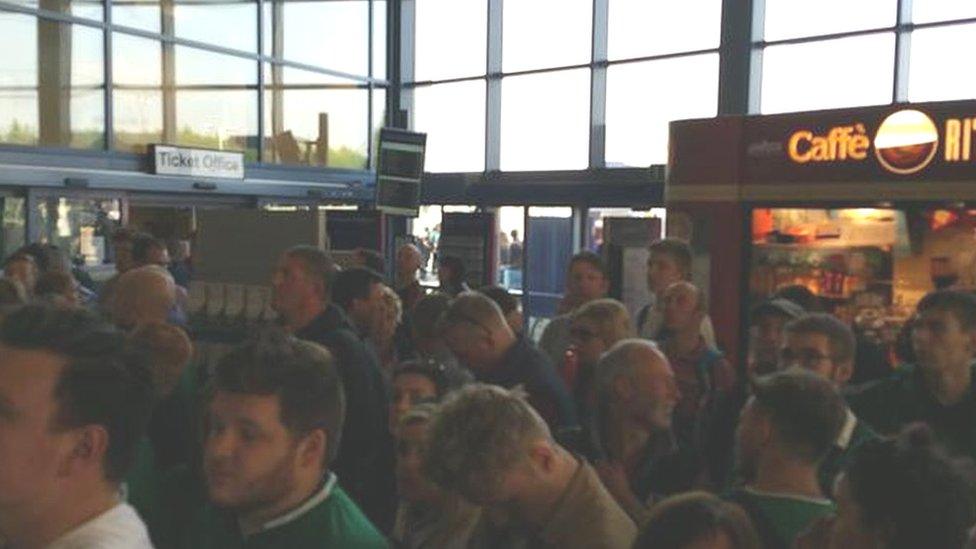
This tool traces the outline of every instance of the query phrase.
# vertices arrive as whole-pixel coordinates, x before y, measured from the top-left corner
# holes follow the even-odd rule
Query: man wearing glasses
[[[832,315],[819,313],[805,316],[791,322],[785,326],[785,342],[780,351],[780,369],[798,366],[831,382],[841,392],[853,375],[856,350],[855,337],[851,328]],[[821,464],[819,471],[820,482],[825,494],[831,494],[835,477],[847,464],[856,450],[866,441],[877,438],[877,434],[848,408],[844,425],[833,447]]]

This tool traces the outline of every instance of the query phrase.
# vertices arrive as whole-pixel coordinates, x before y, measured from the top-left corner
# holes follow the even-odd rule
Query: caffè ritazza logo
[[[911,175],[926,169],[941,151],[941,161],[947,166],[966,164],[976,165],[976,116],[948,117],[943,119],[940,127],[931,116],[917,109],[901,109],[886,116],[873,133],[868,124],[854,119],[850,123],[834,126],[819,132],[804,128],[794,130],[785,143],[785,154],[791,162],[801,165],[841,165],[866,161],[872,149],[878,162],[883,169],[896,175]],[[752,144],[746,151],[753,158],[778,156],[775,144],[763,142]]]
[[[874,140],[875,155],[883,168],[895,174],[904,175],[917,173],[929,165],[935,156],[939,146],[939,133],[935,124],[929,116],[918,110],[909,109],[896,112],[886,117],[877,130]]]

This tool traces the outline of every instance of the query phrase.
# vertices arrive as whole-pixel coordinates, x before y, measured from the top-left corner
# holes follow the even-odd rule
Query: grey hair
[[[623,375],[633,380],[640,366],[639,362],[632,359],[635,352],[641,349],[648,349],[660,352],[656,344],[649,340],[637,338],[630,338],[619,341],[601,356],[596,368],[595,378],[598,401],[604,402],[608,400],[612,393],[615,380]]]

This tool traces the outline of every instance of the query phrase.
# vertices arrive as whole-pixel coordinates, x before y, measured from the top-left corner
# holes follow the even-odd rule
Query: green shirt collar
[[[257,531],[250,535],[253,536],[281,527],[297,520],[322,503],[329,498],[337,482],[337,476],[330,471],[325,478],[321,489],[301,505],[283,515],[265,522]]]

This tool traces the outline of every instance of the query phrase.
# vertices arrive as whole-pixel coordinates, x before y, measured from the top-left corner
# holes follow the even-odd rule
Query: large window
[[[505,72],[512,72],[589,63],[591,58],[592,0],[525,0],[505,3],[503,14],[503,68]]]
[[[761,53],[761,63],[753,70],[761,70],[761,91],[758,102],[751,102],[763,113],[773,113],[862,106],[892,103],[968,99],[976,97],[976,76],[958,62],[976,43],[976,25],[971,21],[976,15],[976,3],[950,0],[917,0],[910,3],[912,9],[899,11],[904,5],[896,0],[825,0],[801,10],[791,0],[766,0],[764,4],[763,37],[754,43],[754,51]]]
[[[402,108],[409,110],[411,127],[428,134],[426,170],[433,172],[481,171],[576,170],[609,166],[645,166],[666,161],[668,122],[688,116],[713,116],[717,111],[719,54],[722,0],[693,0],[672,4],[639,0],[525,0],[496,3],[483,0],[415,0],[413,28],[403,47],[412,48],[413,65],[404,68],[407,79]]]
[[[102,1],[93,0],[14,0],[39,11],[36,15],[0,11],[0,45],[7,54],[0,57],[0,143],[85,148],[109,148],[120,151],[144,153],[151,143],[165,143],[244,152],[247,159],[360,169],[367,167],[372,135],[385,123],[387,0],[266,0],[261,14],[257,0],[113,0],[108,28]],[[113,69],[106,102],[106,65]],[[105,36],[111,37],[110,57],[105,57]],[[262,63],[261,55],[275,57],[275,64]],[[263,21],[263,41],[259,44],[259,26]]]
[[[103,34],[91,28],[41,19],[33,16],[0,11],[0,46],[7,54],[0,57],[0,142],[27,145],[85,148],[100,148],[104,146],[104,103]]]
[[[891,99],[893,77],[894,37],[893,32],[855,37],[797,44],[770,46],[763,53],[762,113],[770,113],[824,109],[889,103]]]
[[[502,83],[501,140],[501,169],[506,170],[533,170],[582,169],[587,167],[587,155],[589,139],[587,111],[589,104],[589,70],[577,69],[567,71],[508,77]]]
[[[911,67],[909,79],[909,100],[914,101],[927,101],[976,98],[976,72],[959,63],[959,51],[972,51],[976,46],[976,24],[968,24],[916,30],[912,33],[911,52]]]
[[[698,50],[713,49],[719,47],[722,4],[721,0],[684,0],[680,2],[661,2],[642,0],[609,0],[608,56],[611,60],[642,57]]]
[[[609,68],[607,79],[607,108],[606,161],[608,166],[644,166],[667,163],[669,123],[678,119],[712,117],[717,113],[718,54],[704,55],[616,65]]]
[[[770,41],[794,38],[889,27],[896,22],[897,0],[820,0],[814,4],[800,6],[793,0],[765,0],[764,38]],[[923,3],[931,0],[923,0],[915,3]]]
[[[422,0],[415,3],[415,59],[414,76],[417,81],[433,80],[482,75],[486,70],[487,20],[487,0]]]
[[[286,163],[361,169],[366,167],[370,122],[368,118],[369,101],[368,90],[358,88],[352,82],[285,67],[271,66],[266,72],[266,123],[268,138],[265,149],[267,156],[265,160]]]
[[[431,172],[481,172],[485,165],[485,84],[483,79],[463,82],[420,87],[415,90],[416,119],[415,128],[428,134],[424,169]]]

